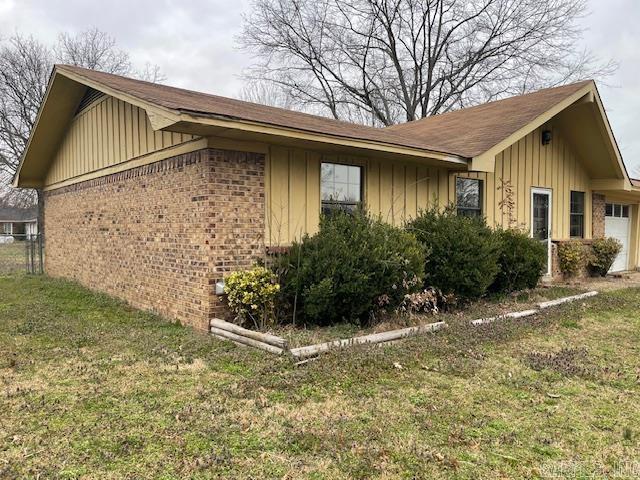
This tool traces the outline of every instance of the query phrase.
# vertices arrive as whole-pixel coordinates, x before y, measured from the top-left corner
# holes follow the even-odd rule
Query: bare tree
[[[586,0],[254,0],[252,13],[245,17],[244,28],[238,42],[256,56],[256,62],[245,76],[251,81],[265,81],[277,86],[301,108],[321,111],[339,119],[362,119],[364,123],[387,125],[416,119],[504,96],[611,72],[616,67],[612,63],[600,65],[590,53],[578,48],[582,32],[577,22],[586,10]]]
[[[69,64],[120,75],[130,75],[147,81],[158,82],[166,79],[158,65],[147,62],[142,69],[134,69],[129,55],[125,50],[118,49],[115,38],[97,28],[93,28],[73,36],[68,33],[61,33],[58,37],[58,41],[52,50],[56,63]]]
[[[269,83],[253,81],[245,85],[240,92],[240,98],[245,101],[271,106],[289,109],[295,108],[291,98],[276,85]]]
[[[54,57],[58,63],[70,64],[121,75],[127,75],[132,69],[130,58],[128,53],[117,48],[115,39],[106,33],[95,28],[93,28],[73,36],[68,33],[61,33],[58,37],[58,42],[53,48]]]
[[[16,36],[0,47],[0,184],[8,185],[18,166],[20,157],[28,141],[29,135],[36,118],[41,100],[45,94],[52,63],[50,49],[31,38]],[[13,195],[21,195],[35,202],[35,193],[31,190],[23,190]]]
[[[16,35],[0,43],[0,186],[6,186],[15,173],[22,155],[25,149],[47,87],[50,74],[55,63],[65,63],[123,75],[130,75],[152,81],[159,81],[164,79],[158,67],[150,64],[145,65],[142,70],[135,70],[128,54],[124,51],[117,48],[115,40],[107,34],[96,29],[91,29],[73,36],[65,33],[60,35],[56,44],[52,46],[45,45],[32,37]],[[23,190],[19,192],[11,192],[12,197],[23,196],[33,202],[37,198],[33,190]],[[37,194],[38,202],[41,203],[41,195]],[[41,218],[39,227],[42,232],[42,223]]]

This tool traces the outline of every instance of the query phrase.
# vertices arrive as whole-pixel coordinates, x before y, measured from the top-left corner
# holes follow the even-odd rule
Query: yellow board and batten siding
[[[154,131],[144,110],[110,96],[105,96],[87,107],[74,118],[56,154],[45,180],[45,185],[50,186],[91,172],[95,172],[148,154],[179,145],[197,138],[193,135],[170,132]]]
[[[483,211],[487,218],[488,224],[495,227],[519,227],[529,231],[531,224],[531,192],[534,187],[550,189],[552,193],[552,240],[569,240],[570,210],[570,191],[585,192],[584,234],[587,239],[592,237],[592,194],[590,178],[560,131],[549,127],[542,127],[532,132],[496,156],[495,173],[472,172],[456,174],[467,177],[478,178],[484,181]],[[505,181],[510,183],[514,204],[513,215],[515,222],[509,226],[509,216],[505,207],[501,207],[501,202],[505,201],[505,190],[502,186]],[[541,144],[541,132],[547,129],[552,129],[552,142],[546,146]],[[455,201],[455,192],[452,192],[449,201]]]
[[[442,206],[456,202],[455,176],[469,177],[483,180],[483,211],[489,225],[496,227],[519,227],[529,231],[531,223],[531,190],[535,187],[552,189],[552,239],[569,239],[570,194],[571,190],[585,192],[585,238],[592,238],[592,194],[588,175],[559,130],[546,126],[535,130],[496,156],[495,173],[471,172],[451,172],[446,169],[385,159],[322,154],[306,150],[274,146],[269,147],[266,169],[266,189],[267,205],[266,238],[269,245],[287,245],[305,233],[312,234],[317,231],[320,213],[320,166],[322,162],[342,163],[363,166],[364,179],[363,199],[370,213],[398,226],[415,216],[418,210],[435,204]],[[503,182],[509,182],[512,192],[514,222],[510,225],[508,213],[501,203],[505,201]],[[544,147],[541,143],[541,134],[544,129],[552,129],[553,141]]]
[[[423,163],[381,158],[371,158],[337,154],[329,155],[309,150],[273,145],[268,148],[265,177],[266,203],[266,238],[269,245],[286,245],[305,234],[317,232],[321,208],[320,191],[320,170],[323,161],[363,166],[363,200],[371,213],[395,225],[400,225],[434,203],[441,207],[456,201],[455,176],[464,176],[483,180],[483,212],[490,226],[509,226],[508,216],[501,204],[505,199],[505,190],[499,188],[503,181],[509,181],[513,191],[515,226],[529,229],[531,222],[531,188],[536,187],[552,189],[552,238],[557,240],[569,238],[570,190],[585,191],[585,238],[591,238],[591,191],[589,178],[559,130],[553,129],[553,141],[544,147],[541,143],[541,131],[551,127],[542,127],[532,132],[496,156],[495,173],[469,172],[453,172],[441,167],[428,166]],[[149,162],[158,160],[153,156],[176,155],[175,148],[203,148],[192,144],[198,137],[182,133],[154,131],[144,110],[112,97],[105,96],[87,107],[74,118],[55,156],[45,182],[46,188],[56,188],[64,184],[110,173],[114,168],[125,169],[132,162],[147,158]]]
[[[393,224],[401,225],[408,219],[416,216],[419,209],[428,207],[436,198],[447,199],[449,195],[449,174],[446,169],[426,166],[414,163],[341,155],[328,155],[306,150],[276,146],[270,146],[266,167],[266,194],[267,202],[266,237],[271,246],[286,245],[299,238],[305,233],[313,234],[318,228],[321,208],[320,189],[320,170],[322,162],[339,163],[363,166],[364,202],[371,213]]]

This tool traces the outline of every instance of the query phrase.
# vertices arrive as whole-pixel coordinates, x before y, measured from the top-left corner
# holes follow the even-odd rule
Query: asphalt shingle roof
[[[0,205],[0,222],[25,222],[32,221],[37,219],[37,211],[36,207],[26,208],[20,208],[16,207],[4,206]]]
[[[387,127],[388,131],[427,138],[441,150],[455,152],[466,157],[474,157],[482,154],[544,113],[591,82],[591,80],[558,87],[545,89],[535,92],[429,117],[419,120]]]
[[[72,72],[79,76],[150,103],[176,111],[201,115],[208,115],[253,122],[346,138],[378,142],[394,145],[421,149],[471,158],[484,152],[590,82],[586,81],[489,103],[386,128],[364,126],[290,110],[253,103],[139,80],[68,65],[57,65],[58,70]]]

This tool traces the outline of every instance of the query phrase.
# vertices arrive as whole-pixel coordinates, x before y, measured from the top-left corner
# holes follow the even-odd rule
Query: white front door
[[[531,234],[532,238],[536,239],[545,245],[547,249],[547,268],[546,275],[551,275],[551,244],[552,218],[551,214],[552,210],[552,193],[550,189],[536,188],[532,188],[531,209]]]
[[[615,238],[622,244],[622,249],[616,258],[609,272],[612,273],[628,270],[630,226],[630,207],[626,205],[606,203],[605,230],[605,236]]]

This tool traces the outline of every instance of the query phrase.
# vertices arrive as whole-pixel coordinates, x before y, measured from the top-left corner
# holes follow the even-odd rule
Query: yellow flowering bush
[[[587,259],[587,253],[583,244],[578,241],[569,241],[564,243],[559,244],[557,250],[559,262],[559,268],[564,275],[569,277],[577,275],[586,265]]]
[[[241,323],[252,323],[256,328],[263,329],[268,325],[274,323],[274,307],[275,299],[280,289],[280,285],[275,282],[275,278],[271,271],[261,266],[257,266],[249,270],[232,272],[225,280],[225,290],[229,307]]]

